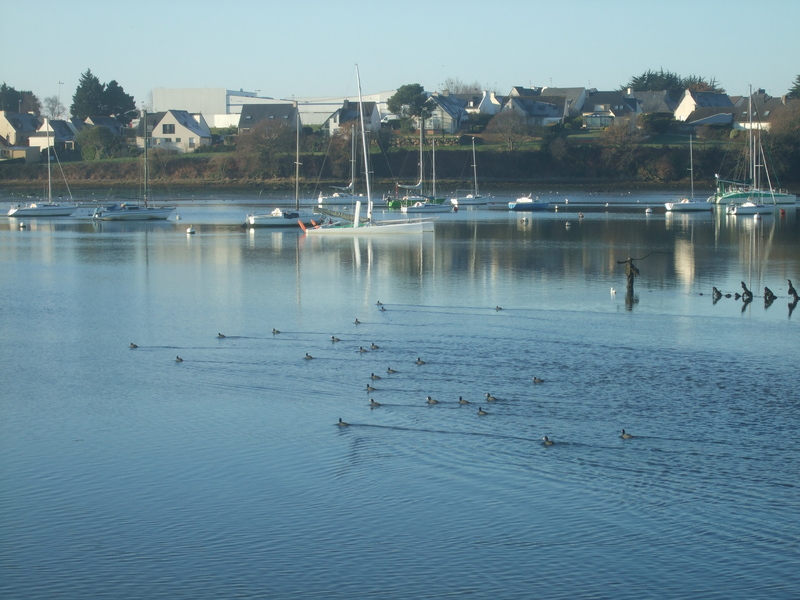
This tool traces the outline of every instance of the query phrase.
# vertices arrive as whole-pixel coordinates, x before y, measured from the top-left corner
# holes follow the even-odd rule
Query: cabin
[[[508,98],[501,111],[502,112],[510,111],[523,116],[527,125],[536,126],[546,126],[562,122],[565,112],[565,98],[561,97],[522,97],[516,96]]]
[[[765,93],[762,88],[752,94],[750,103],[747,95],[734,99],[733,128],[745,130],[751,128],[769,131],[773,120],[783,112],[789,106],[798,101],[789,99],[785,96],[779,97],[773,97]],[[752,120],[749,116],[752,111]]]

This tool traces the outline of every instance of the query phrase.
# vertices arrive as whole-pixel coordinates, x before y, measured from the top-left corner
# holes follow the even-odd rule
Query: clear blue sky
[[[339,96],[357,94],[354,64],[359,63],[364,94],[391,90],[408,83],[420,83],[429,91],[438,90],[447,78],[480,83],[505,95],[513,85],[615,88],[648,69],[662,68],[684,75],[693,74],[715,79],[732,95],[746,94],[750,84],[778,97],[786,92],[800,71],[800,0],[671,0],[619,0],[615,2],[516,0],[489,2],[437,0],[396,2],[311,0],[243,0],[228,2],[205,0],[141,0],[123,3],[94,0],[38,1],[0,0],[6,50],[0,58],[0,80],[20,91],[29,89],[41,99],[58,94],[68,109],[81,74],[90,68],[103,84],[115,79],[141,106],[155,87],[206,87],[241,88],[275,98]]]

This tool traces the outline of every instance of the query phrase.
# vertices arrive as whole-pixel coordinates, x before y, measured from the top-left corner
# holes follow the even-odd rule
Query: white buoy
[[[648,207],[645,211],[646,214],[651,214],[653,212],[652,208]]]
[[[186,231],[187,234],[195,234],[195,230],[191,225]]]

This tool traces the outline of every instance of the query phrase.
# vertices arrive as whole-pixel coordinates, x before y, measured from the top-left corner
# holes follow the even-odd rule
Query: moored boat
[[[534,199],[529,195],[527,196],[520,197],[513,201],[508,203],[508,209],[514,211],[526,211],[524,212],[546,210],[549,206],[549,202],[540,200],[538,198]]]

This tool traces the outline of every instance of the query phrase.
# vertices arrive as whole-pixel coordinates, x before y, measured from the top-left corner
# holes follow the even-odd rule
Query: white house
[[[199,114],[194,115],[184,110],[169,110],[164,112],[148,116],[148,124],[152,129],[149,135],[149,147],[173,150],[182,153],[192,152],[202,146],[207,146],[211,144],[211,133],[203,116]],[[142,131],[137,134],[137,145],[143,147]]]

